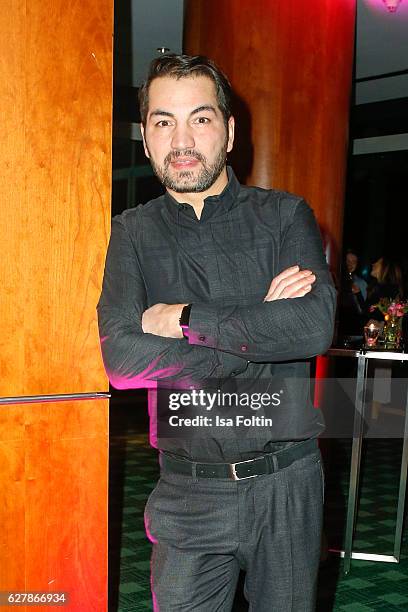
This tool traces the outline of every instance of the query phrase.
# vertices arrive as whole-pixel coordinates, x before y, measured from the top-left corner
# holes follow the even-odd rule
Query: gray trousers
[[[315,608],[316,586],[320,555],[323,497],[324,486],[320,450],[296,461],[289,466],[273,474],[237,481],[222,479],[200,479],[182,475],[162,472],[157,485],[148,498],[145,510],[146,533],[153,544],[151,563],[151,585],[154,610],[161,612],[226,612],[231,611],[240,568],[246,572],[244,591],[251,612],[312,612]]]

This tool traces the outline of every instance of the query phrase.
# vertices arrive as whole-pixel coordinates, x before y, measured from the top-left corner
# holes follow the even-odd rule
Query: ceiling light
[[[397,9],[399,5],[402,0],[383,0],[383,1],[387,8],[389,12],[396,12]]]

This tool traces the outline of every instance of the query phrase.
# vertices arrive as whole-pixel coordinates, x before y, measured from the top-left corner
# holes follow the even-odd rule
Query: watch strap
[[[181,312],[181,314],[179,320],[179,324],[182,329],[184,337],[188,337],[189,324],[190,320],[190,315],[192,304],[187,304],[189,305],[184,306]]]

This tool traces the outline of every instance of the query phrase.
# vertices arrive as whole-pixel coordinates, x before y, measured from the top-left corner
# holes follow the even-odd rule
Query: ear
[[[140,130],[141,132],[144,149],[145,154],[147,158],[150,158],[149,152],[146,144],[145,133],[145,129],[142,123],[140,125]]]
[[[228,135],[227,152],[228,152],[232,151],[234,140],[235,120],[233,116],[231,116],[228,121]]]

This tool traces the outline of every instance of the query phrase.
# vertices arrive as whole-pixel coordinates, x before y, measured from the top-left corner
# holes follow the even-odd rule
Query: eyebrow
[[[214,106],[207,104],[208,105],[203,105],[193,110],[190,114],[190,116],[205,111],[210,111],[216,114],[216,110]]]
[[[190,116],[200,113],[204,111],[208,111],[212,112],[216,115],[216,111],[215,107],[209,104],[205,104],[207,105],[202,105],[191,111]],[[176,116],[172,113],[168,111],[162,110],[164,109],[156,109],[150,113],[150,116],[161,116],[172,117]]]
[[[156,109],[150,113],[150,116],[156,116],[160,115],[161,116],[166,116],[173,117],[175,116],[171,113],[167,111],[159,109]]]

